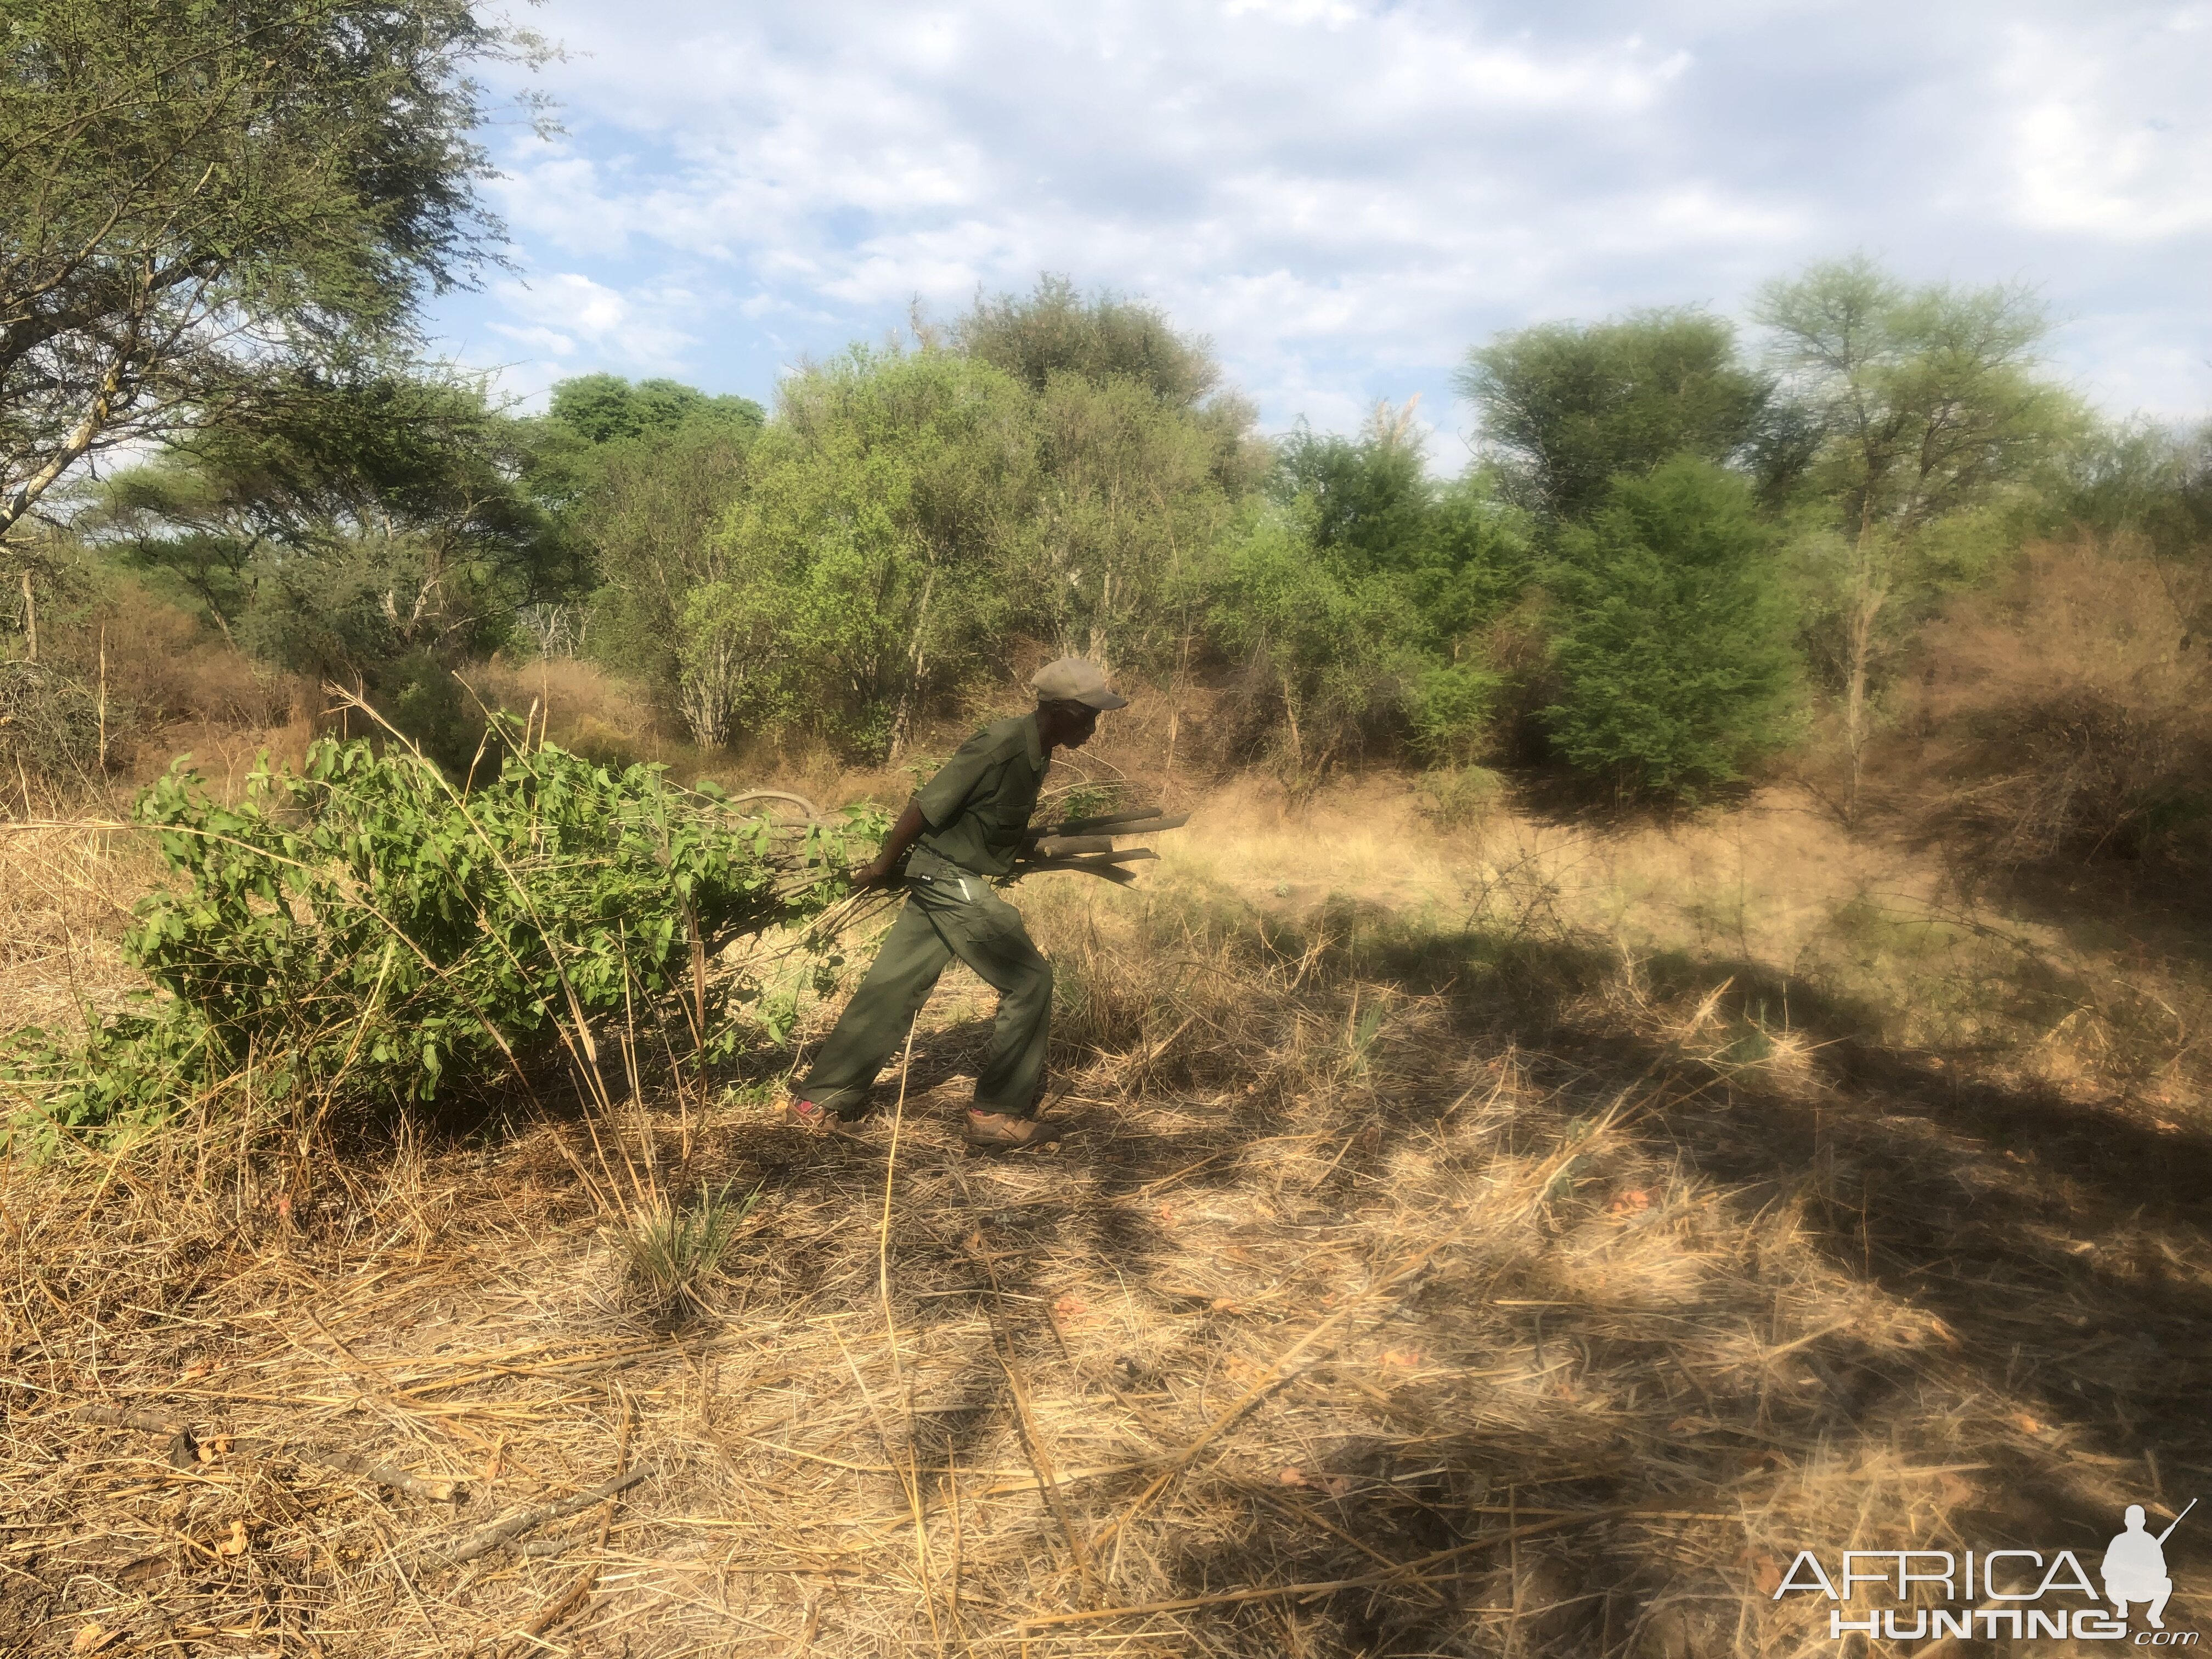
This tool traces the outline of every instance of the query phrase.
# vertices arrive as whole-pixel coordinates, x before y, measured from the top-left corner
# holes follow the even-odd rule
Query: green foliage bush
[[[1789,621],[1773,564],[1773,535],[1756,514],[1750,486],[1739,477],[1693,457],[1678,457],[1644,477],[1622,476],[1589,525],[1568,530],[1551,583],[1562,602],[1553,652],[1562,688],[1559,701],[1544,712],[1556,750],[1577,768],[1611,780],[1622,793],[1673,795],[1687,800],[1739,777],[1753,757],[1784,744],[1795,733],[1796,678]]]
[[[706,951],[739,933],[802,921],[843,894],[854,844],[880,830],[879,814],[854,812],[839,826],[792,832],[736,812],[712,791],[680,789],[656,766],[612,771],[551,746],[510,749],[496,781],[465,794],[416,751],[326,739],[313,745],[301,774],[257,770],[240,805],[219,805],[181,763],[142,796],[135,816],[155,836],[173,883],[141,903],[125,953],[159,988],[78,1047],[38,1031],[18,1033],[6,1050],[9,1076],[46,1087],[46,1117],[70,1127],[155,1120],[251,1070],[257,1096],[393,1102],[431,1098],[452,1079],[480,1079],[525,1068],[559,1041],[588,1054],[594,1023],[630,1018],[687,984],[694,932]]]
[[[1266,506],[1248,514],[1240,530],[1199,562],[1206,622],[1217,648],[1243,665],[1248,702],[1265,699],[1282,722],[1276,753],[1296,777],[1313,777],[1371,740],[1405,741],[1422,757],[1443,763],[1469,761],[1482,746],[1501,678],[1485,664],[1474,635],[1524,589],[1534,571],[1525,520],[1491,497],[1480,478],[1440,486],[1428,476],[1419,445],[1382,414],[1358,440],[1297,431],[1283,445]]]

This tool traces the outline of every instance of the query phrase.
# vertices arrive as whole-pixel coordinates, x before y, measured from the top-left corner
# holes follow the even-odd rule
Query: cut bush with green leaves
[[[249,1072],[254,1095],[396,1101],[432,1097],[452,1079],[517,1073],[559,1043],[586,1057],[595,1022],[633,1019],[681,990],[690,1001],[695,961],[738,935],[804,922],[848,892],[845,871],[881,834],[879,812],[853,808],[834,823],[790,824],[745,815],[714,789],[676,787],[659,767],[604,768],[552,746],[511,747],[496,781],[464,793],[428,760],[403,746],[324,740],[312,746],[301,772],[257,770],[240,805],[219,805],[182,763],[142,795],[135,816],[154,835],[173,880],[139,905],[125,953],[158,988],[80,1046],[33,1030],[16,1034],[5,1052],[8,1076],[42,1097],[36,1116],[72,1126],[156,1119]]]

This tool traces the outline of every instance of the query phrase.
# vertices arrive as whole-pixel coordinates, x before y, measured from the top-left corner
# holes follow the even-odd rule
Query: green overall
[[[995,722],[969,739],[914,798],[930,828],[918,841],[907,862],[907,902],[799,1090],[801,1096],[848,1120],[862,1115],[877,1074],[898,1047],[946,965],[956,957],[1000,994],[991,1046],[975,1082],[976,1109],[1027,1117],[1035,1109],[1043,1079],[1051,1002],[1052,969],[1027,934],[1020,915],[984,878],[1008,873],[1018,852],[1046,769],[1047,759],[1033,714]]]

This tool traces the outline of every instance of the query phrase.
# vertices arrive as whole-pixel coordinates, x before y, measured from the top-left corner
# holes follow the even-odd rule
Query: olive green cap
[[[1089,659],[1067,656],[1046,665],[1032,678],[1031,687],[1041,702],[1074,702],[1101,711],[1126,708],[1128,700],[1109,689],[1104,671]]]

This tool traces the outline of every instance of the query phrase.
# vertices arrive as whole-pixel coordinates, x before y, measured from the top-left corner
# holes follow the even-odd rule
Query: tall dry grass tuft
[[[623,1237],[628,1276],[642,1314],[653,1322],[668,1323],[702,1307],[710,1284],[759,1192],[732,1200],[728,1182],[717,1191],[702,1183],[692,1200],[658,1194],[649,1207],[632,1217]]]
[[[519,662],[500,658],[461,672],[463,682],[487,708],[505,710],[520,716],[534,709],[537,728],[546,740],[596,760],[627,764],[643,760],[682,760],[693,751],[665,731],[647,691],[589,661],[574,658],[546,658]]]

